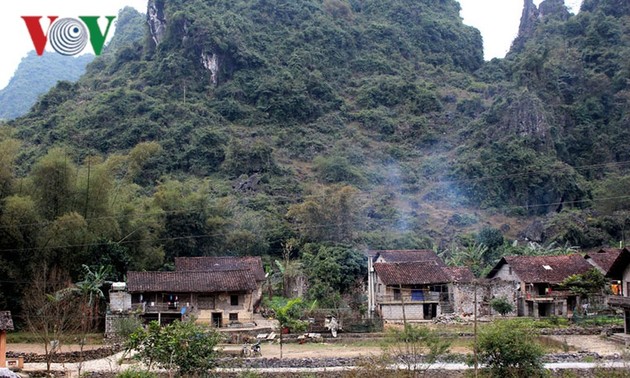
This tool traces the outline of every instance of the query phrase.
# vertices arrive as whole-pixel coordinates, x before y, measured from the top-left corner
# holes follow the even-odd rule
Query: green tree
[[[126,343],[126,350],[137,350],[137,358],[146,363],[149,371],[154,364],[159,367],[171,370],[176,368],[184,376],[196,374],[207,374],[208,370],[214,368],[217,355],[215,348],[221,338],[216,331],[202,327],[191,322],[176,321],[162,328],[155,320],[149,324],[147,329],[139,328],[130,336]]]
[[[53,148],[43,157],[34,166],[31,173],[33,184],[34,197],[37,202],[41,213],[46,219],[51,220],[63,215],[73,210],[75,202],[76,190],[75,179],[77,168],[68,155],[63,149],[57,148]]]
[[[544,352],[536,339],[536,332],[532,329],[525,326],[520,322],[509,320],[503,320],[492,323],[483,328],[478,336],[477,353],[480,362],[486,365],[492,377],[542,377],[545,373],[542,359]]]
[[[583,274],[575,274],[568,277],[560,283],[560,286],[567,289],[583,298],[586,298],[594,294],[601,294],[606,287],[608,282],[604,275],[597,269],[594,268]]]
[[[501,297],[499,298],[495,298],[490,301],[490,305],[492,309],[493,309],[503,316],[504,316],[513,311],[515,309],[514,308],[511,302],[505,297]]]
[[[313,300],[317,300],[321,305],[336,308],[340,305],[341,296],[347,293],[354,287],[357,280],[363,278],[367,273],[367,266],[365,256],[353,248],[341,246],[326,246],[315,244],[306,244],[303,249],[303,266],[307,267],[306,272],[309,284],[308,297]]]
[[[277,320],[280,333],[280,358],[282,358],[283,352],[283,330],[288,329],[293,332],[299,332],[305,330],[307,327],[307,322],[302,320],[301,319],[304,309],[304,304],[301,298],[296,298],[289,300],[284,304],[277,303],[271,306],[275,314],[275,319]]]
[[[301,203],[290,206],[287,216],[297,223],[298,228],[306,240],[318,242],[326,241],[339,242],[349,242],[354,239],[355,231],[358,227],[358,210],[359,204],[357,198],[358,190],[351,186],[335,186],[331,187],[320,188],[313,195],[308,197]]]

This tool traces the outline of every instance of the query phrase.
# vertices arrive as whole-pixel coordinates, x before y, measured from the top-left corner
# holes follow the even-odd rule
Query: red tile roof
[[[163,292],[196,293],[226,292],[237,291],[251,291],[256,289],[256,282],[251,271],[245,269],[243,270],[228,270],[208,272],[200,271],[176,272],[160,272],[156,271],[148,272],[135,272],[131,271],[127,273],[127,283],[128,291],[132,293],[145,292]]]
[[[503,258],[488,275],[488,278],[492,278],[503,264],[509,264],[512,270],[521,281],[528,283],[549,283],[556,284],[561,282],[570,275],[585,273],[594,267],[578,254],[570,254],[572,255],[548,256],[508,256]]]
[[[445,272],[442,266],[432,261],[427,262],[377,263],[373,265],[377,275],[384,285],[417,285],[428,284],[447,283],[451,281],[450,275]]]
[[[251,271],[257,281],[265,281],[265,273],[262,264],[261,258],[257,256],[251,256],[235,257],[229,256],[225,257],[215,257],[206,256],[202,257],[175,257],[175,271],[210,271],[233,270],[237,270],[246,269]]]
[[[368,256],[373,256],[375,262],[379,257],[386,262],[390,263],[403,262],[417,262],[421,261],[426,262],[431,261],[435,262],[440,266],[446,266],[433,250],[372,250],[368,252]]]
[[[446,272],[451,278],[451,282],[455,282],[468,283],[474,281],[475,277],[471,270],[467,267],[447,267],[443,268]]]
[[[595,265],[602,269],[605,275],[609,271],[612,265],[619,255],[623,249],[605,248],[600,250],[596,252],[585,254],[584,258],[591,261]]]

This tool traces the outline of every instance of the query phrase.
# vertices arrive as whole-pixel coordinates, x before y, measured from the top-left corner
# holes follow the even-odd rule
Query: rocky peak
[[[532,0],[524,0],[524,5],[519,28],[518,34],[513,42],[509,54],[521,52],[524,48],[527,41],[533,35],[541,14],[540,12]]]
[[[565,21],[571,16],[571,14],[565,4],[565,0],[546,0],[541,3],[539,7],[540,17],[543,18],[553,18]]]
[[[154,42],[156,46],[163,40],[166,29],[166,19],[164,15],[164,0],[149,0],[147,8],[147,22],[149,26],[149,30],[151,37]]]

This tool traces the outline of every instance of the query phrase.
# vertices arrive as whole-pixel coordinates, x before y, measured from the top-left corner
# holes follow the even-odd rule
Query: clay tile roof
[[[127,273],[127,281],[128,291],[132,293],[137,292],[173,292],[188,293],[192,292],[201,293],[219,292],[242,291],[250,291],[256,289],[256,282],[250,270],[228,270],[208,272],[200,271],[178,272],[159,272],[155,271],[149,272],[134,272],[132,271]]]
[[[415,262],[393,263],[376,263],[373,265],[377,275],[385,285],[417,285],[424,284],[445,283],[450,282],[451,278],[443,269],[440,265],[432,261],[427,262]]]
[[[451,278],[451,282],[455,282],[468,283],[474,281],[475,277],[471,270],[467,267],[447,267],[443,268],[446,272]]]
[[[414,262],[425,261],[423,262],[433,261],[442,266],[446,266],[433,250],[373,250],[368,252],[368,256],[373,256],[375,261],[380,257],[383,262],[393,263],[400,262]]]
[[[549,256],[506,256],[496,265],[499,266],[503,263],[507,263],[511,266],[514,273],[523,281],[527,283],[559,283],[569,276],[576,274],[582,274],[594,268],[580,254],[572,254],[571,255]],[[491,277],[492,271],[489,275]]]
[[[602,269],[605,275],[609,271],[612,265],[619,255],[623,249],[604,248],[596,252],[585,254],[584,258],[591,261],[594,265]]]
[[[14,327],[10,311],[0,311],[0,331],[10,331],[14,330]]]
[[[232,270],[236,270],[247,269],[251,271],[257,281],[265,281],[265,274],[262,263],[261,258],[257,256],[229,257],[175,257],[175,271],[209,271]]]

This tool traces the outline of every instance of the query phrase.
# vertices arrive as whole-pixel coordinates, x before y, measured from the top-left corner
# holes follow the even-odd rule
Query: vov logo
[[[98,23],[99,16],[79,16],[78,19],[74,18],[59,18],[59,16],[46,16],[51,21],[46,34],[43,30],[40,21],[43,16],[22,16],[28,30],[36,52],[39,56],[43,55],[46,46],[48,42],[57,53],[68,56],[80,54],[86,46],[89,39],[95,55],[100,55],[102,51],[105,41],[111,25],[116,16],[104,16],[107,21],[106,30],[102,33]]]

